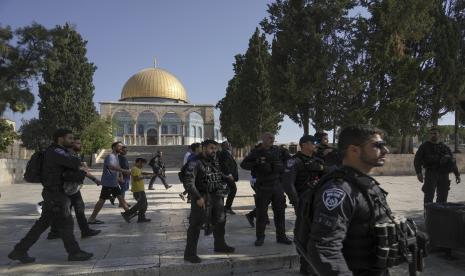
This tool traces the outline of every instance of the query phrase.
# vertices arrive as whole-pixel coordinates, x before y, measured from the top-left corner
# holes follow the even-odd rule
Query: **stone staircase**
[[[127,154],[126,156],[130,164],[130,166],[134,163],[135,159],[140,157],[149,160],[156,155],[157,151],[163,151],[163,160],[167,168],[180,168],[182,165],[183,157],[187,150],[187,146],[174,145],[170,146],[152,146],[127,146]],[[107,156],[111,153],[111,149],[105,149],[101,157],[97,159],[95,164],[93,164],[92,168],[99,168],[103,167],[103,163],[106,156]]]

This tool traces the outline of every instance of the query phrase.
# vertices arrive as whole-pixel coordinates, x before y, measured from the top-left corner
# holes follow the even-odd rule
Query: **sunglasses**
[[[387,143],[384,141],[379,141],[372,143],[372,146],[381,150],[385,148],[387,148]]]

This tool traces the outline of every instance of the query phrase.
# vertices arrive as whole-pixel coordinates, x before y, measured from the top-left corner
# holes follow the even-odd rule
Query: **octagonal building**
[[[214,106],[207,104],[191,104],[188,99],[187,92],[183,85],[174,75],[163,69],[154,67],[141,70],[128,79],[123,87],[120,100],[113,102],[100,102],[100,117],[111,119],[114,127],[114,139],[129,145],[186,145],[208,139],[222,140],[218,122],[215,125],[214,112]]]

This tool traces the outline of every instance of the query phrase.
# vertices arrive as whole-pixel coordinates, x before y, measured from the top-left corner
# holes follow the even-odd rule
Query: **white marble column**
[[[133,131],[134,137],[134,141],[133,141],[134,143],[133,144],[134,146],[137,145],[137,123],[134,123],[134,127]]]
[[[162,145],[161,137],[162,127],[161,123],[159,123],[158,128],[158,145]]]

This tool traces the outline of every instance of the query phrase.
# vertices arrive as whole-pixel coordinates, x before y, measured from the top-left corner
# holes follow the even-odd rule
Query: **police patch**
[[[295,159],[291,158],[288,160],[287,161],[287,168],[292,168],[295,164],[296,163]]]
[[[326,208],[330,211],[334,210],[337,207],[341,204],[346,194],[344,191],[338,188],[332,188],[323,192],[322,196],[323,202]]]

